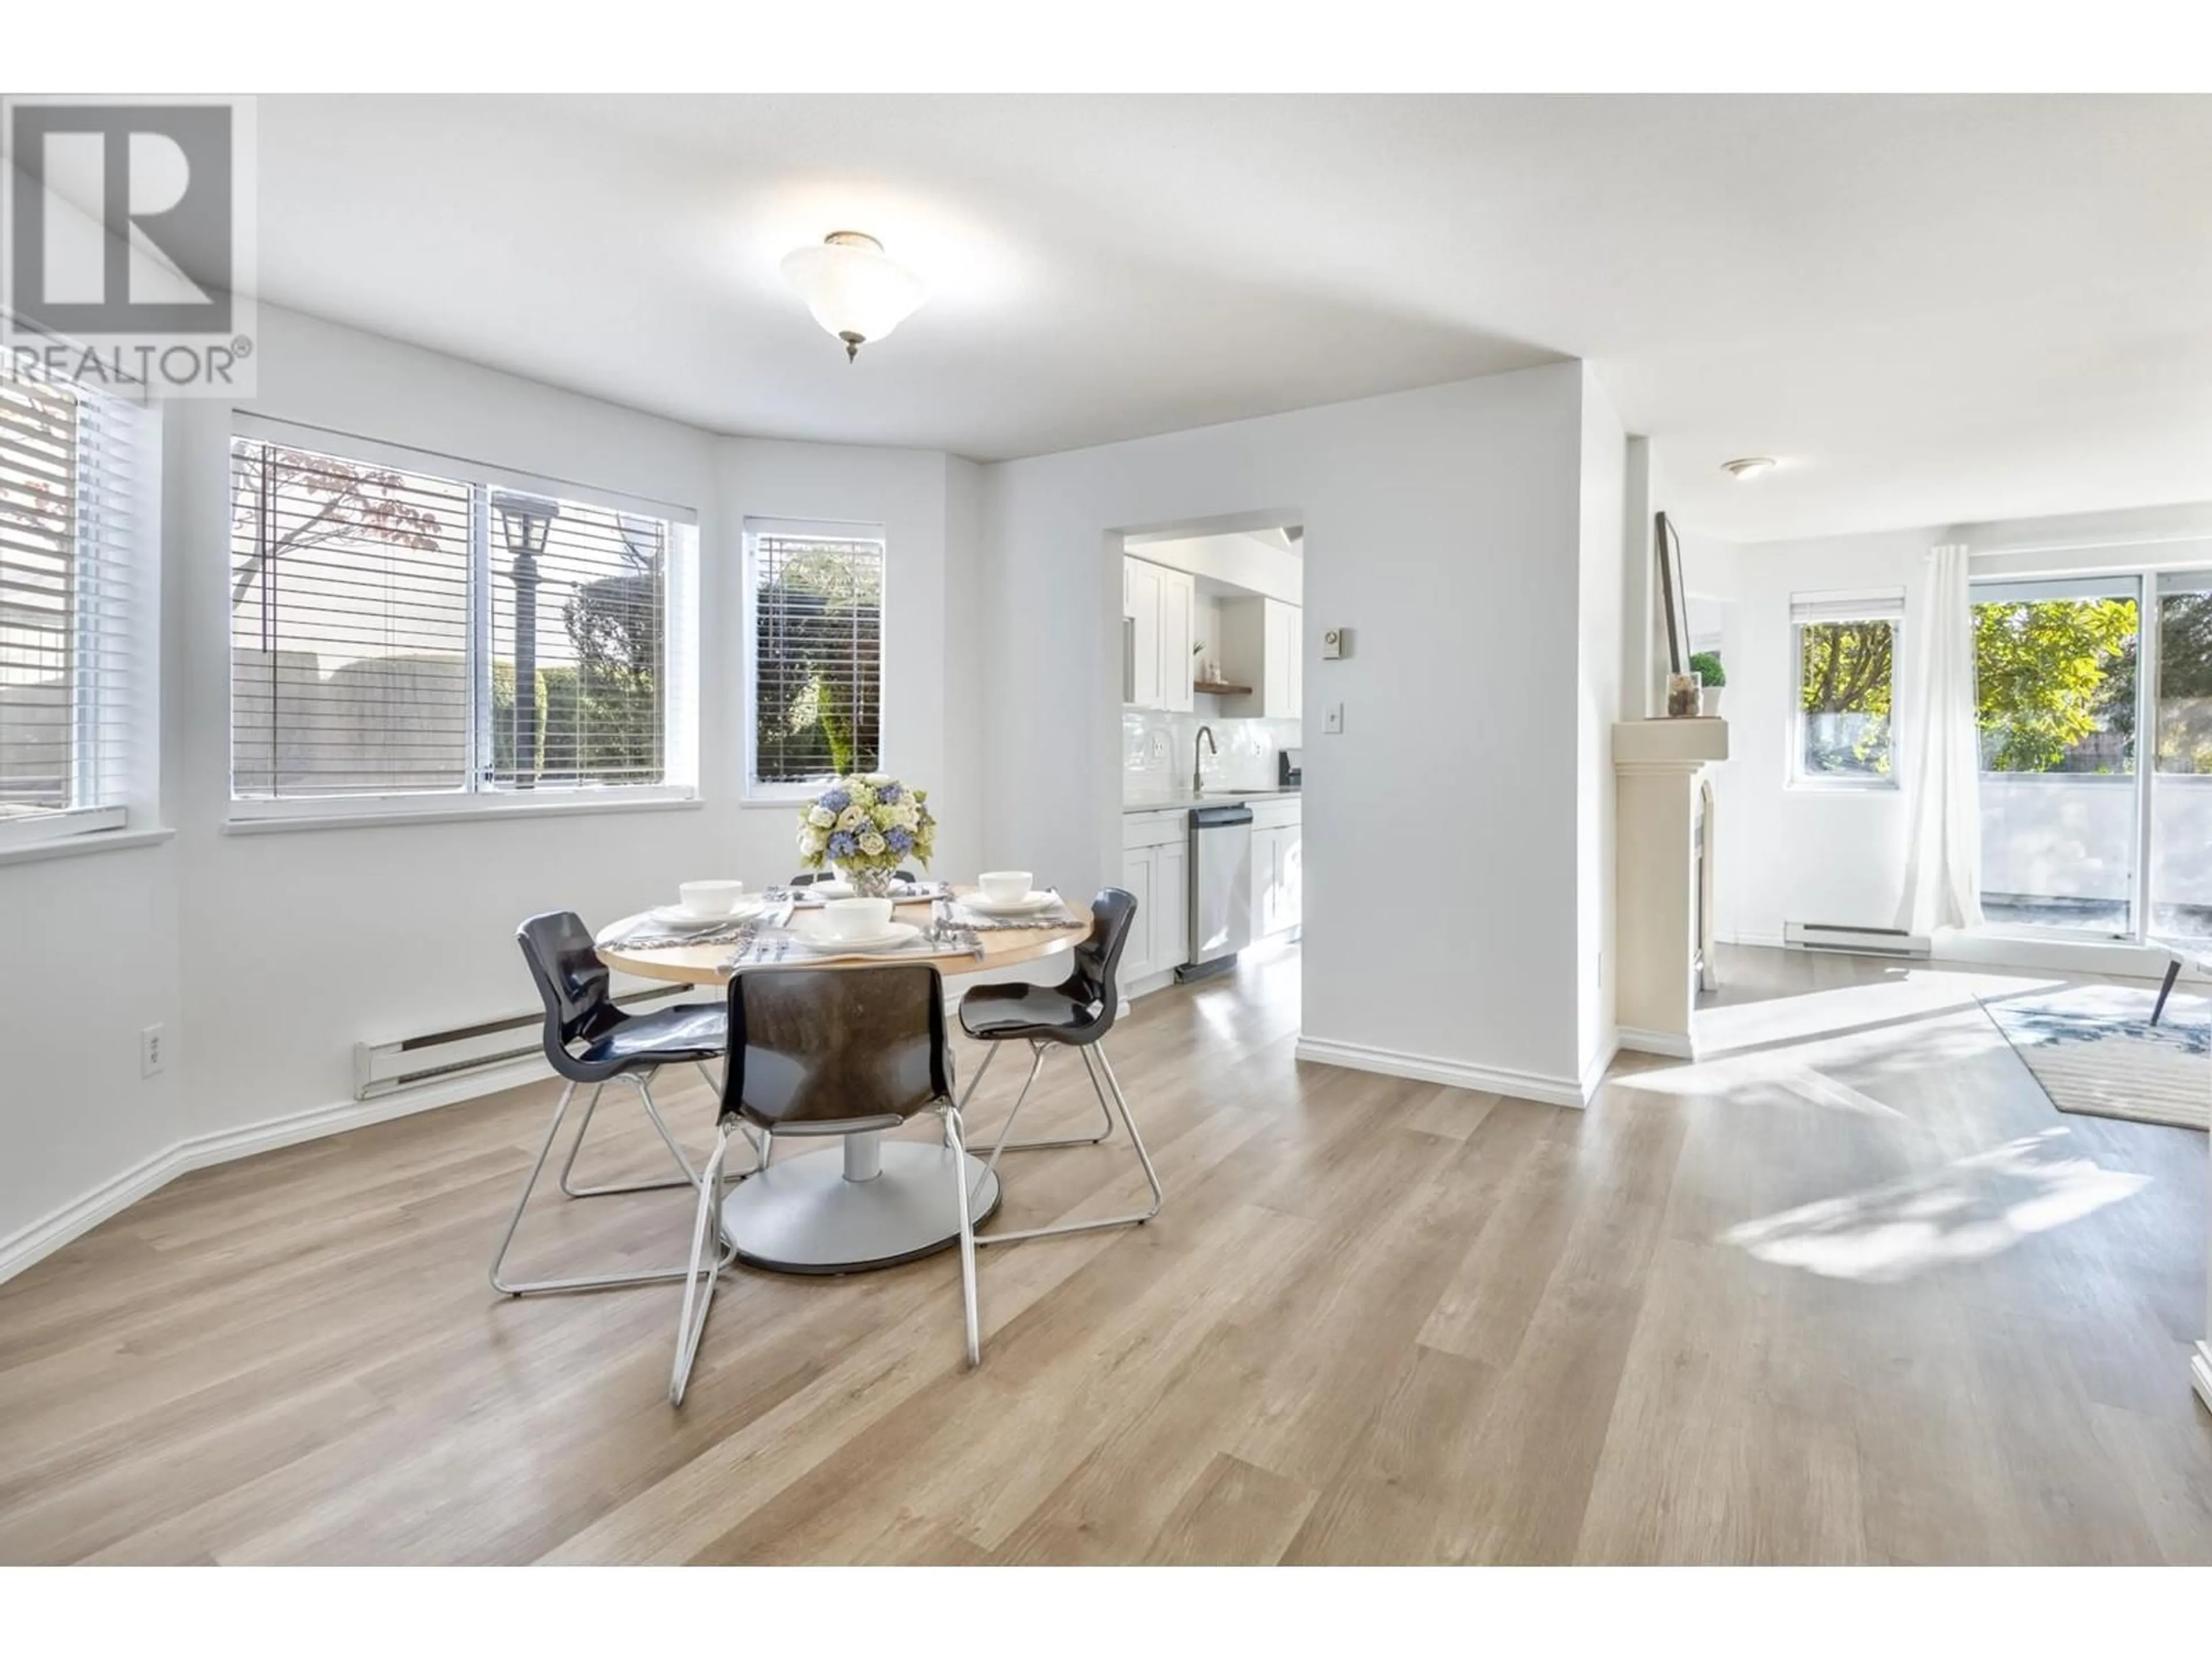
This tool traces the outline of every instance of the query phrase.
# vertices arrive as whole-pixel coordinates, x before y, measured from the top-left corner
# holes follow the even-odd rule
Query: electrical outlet
[[[1340,702],[1327,705],[1325,712],[1324,732],[1328,734],[1341,734],[1344,729],[1344,706]]]
[[[151,1078],[165,1069],[167,1052],[166,1029],[164,1024],[157,1024],[143,1029],[141,1035],[142,1054],[142,1077]]]

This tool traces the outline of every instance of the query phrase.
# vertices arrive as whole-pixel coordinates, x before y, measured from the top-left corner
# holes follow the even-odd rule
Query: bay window
[[[100,392],[46,380],[19,366],[0,369],[0,849],[129,827],[133,797],[150,804],[151,791],[138,786],[151,763],[151,722],[145,706],[156,692],[148,666],[156,587],[144,553],[153,542],[157,458],[153,417],[144,410]]]
[[[230,600],[233,818],[689,797],[693,793],[696,659],[690,643],[693,535],[685,514],[459,462],[254,422],[234,439]]]

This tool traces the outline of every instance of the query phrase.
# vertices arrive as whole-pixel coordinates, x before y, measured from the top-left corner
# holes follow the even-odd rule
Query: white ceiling
[[[1595,362],[1628,428],[1650,434],[1688,528],[1748,539],[2212,498],[2212,99],[1776,98],[314,98],[260,102],[260,266],[264,295],[281,303],[722,431],[934,447],[987,459],[1043,453],[1582,356]],[[777,276],[785,252],[847,227],[872,232],[930,284],[926,307],[852,367]],[[1784,466],[1748,483],[1722,477],[1723,459],[1774,453]]]

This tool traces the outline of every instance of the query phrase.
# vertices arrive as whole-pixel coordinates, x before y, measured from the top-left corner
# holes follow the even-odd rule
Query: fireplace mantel
[[[1694,1056],[1693,1014],[1702,971],[1711,986],[1715,818],[1705,769],[1729,755],[1728,725],[1717,717],[1623,721],[1612,728],[1617,804],[1617,1018],[1622,1048],[1687,1058]]]

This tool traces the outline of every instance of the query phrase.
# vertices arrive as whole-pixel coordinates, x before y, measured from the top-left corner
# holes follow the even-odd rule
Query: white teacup
[[[882,933],[890,927],[894,905],[890,898],[848,897],[830,900],[823,906],[824,921],[830,934],[840,939],[866,939]]]
[[[738,880],[708,880],[682,883],[678,889],[683,908],[695,915],[703,917],[727,915],[734,910],[744,896],[744,883]]]
[[[982,872],[978,876],[978,884],[984,897],[994,905],[1007,905],[1016,903],[1026,897],[1031,890],[1032,872],[1028,871],[997,871]]]

